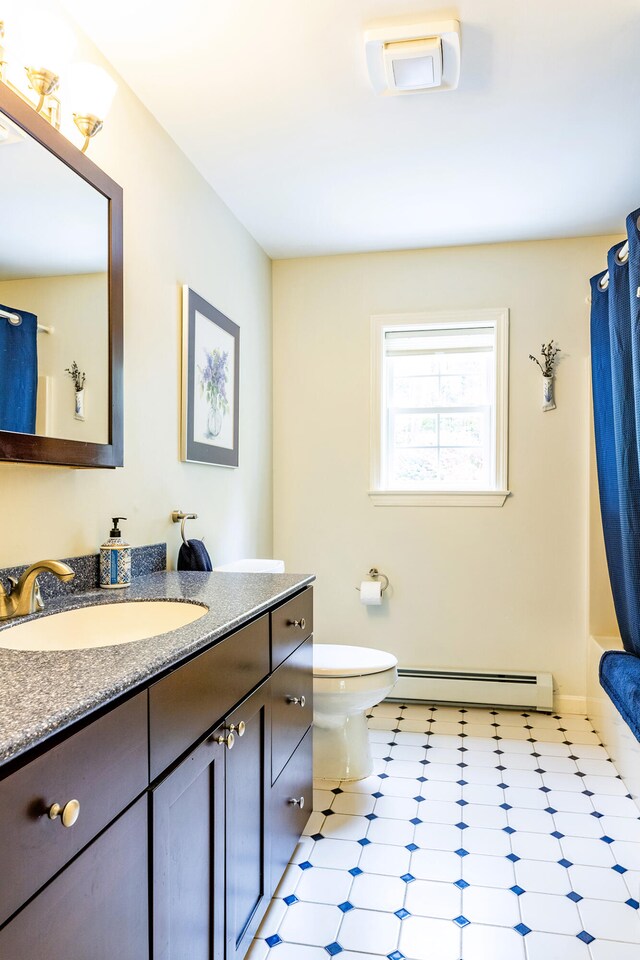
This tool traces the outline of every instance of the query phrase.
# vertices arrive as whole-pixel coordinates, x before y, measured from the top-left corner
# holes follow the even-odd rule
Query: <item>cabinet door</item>
[[[153,911],[153,960],[224,960],[224,782],[225,746],[217,742],[223,731],[218,730],[200,745],[152,791]]]
[[[149,956],[148,915],[147,799],[146,794],[117,820],[47,886],[0,931],[0,957],[4,960],[51,960],[58,957],[68,960],[143,960]]]
[[[271,759],[270,726],[270,682],[261,686],[225,720],[227,730],[233,728],[236,735],[233,749],[227,751],[226,764],[226,960],[242,960],[268,905],[271,893],[269,872],[267,806]]]

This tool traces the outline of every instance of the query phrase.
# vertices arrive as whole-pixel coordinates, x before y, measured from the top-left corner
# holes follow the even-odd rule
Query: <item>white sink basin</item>
[[[13,626],[0,632],[0,648],[29,651],[53,651],[95,648],[123,644],[160,635],[198,620],[208,612],[208,608],[202,605],[179,601],[162,600],[158,601],[134,601],[90,606],[39,617],[29,621],[18,622]]]

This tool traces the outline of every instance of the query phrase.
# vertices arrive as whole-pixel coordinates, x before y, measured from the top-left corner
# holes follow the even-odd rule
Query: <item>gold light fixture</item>
[[[91,140],[102,128],[116,89],[116,84],[101,67],[87,63],[78,63],[64,70],[75,43],[69,30],[49,18],[46,23],[39,20],[37,25],[22,24],[22,29],[16,32],[21,35],[12,46],[12,63],[7,59],[5,43],[5,23],[0,20],[0,80],[58,129],[61,127],[62,109],[58,91],[62,88],[66,106],[71,114],[76,127],[85,139],[81,149],[85,153]],[[33,64],[48,64],[48,66],[25,66],[26,84],[20,81],[20,73],[15,66],[15,60]],[[30,95],[31,90],[37,96],[36,103]]]

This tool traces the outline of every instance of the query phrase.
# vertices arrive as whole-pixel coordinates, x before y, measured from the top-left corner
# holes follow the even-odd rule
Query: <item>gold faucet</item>
[[[16,617],[24,616],[42,610],[44,606],[37,577],[42,571],[48,571],[56,575],[60,580],[67,582],[74,578],[75,574],[71,567],[61,561],[53,560],[46,560],[36,562],[27,568],[18,580],[13,577],[9,577],[11,585],[8,594],[0,582],[0,621]]]

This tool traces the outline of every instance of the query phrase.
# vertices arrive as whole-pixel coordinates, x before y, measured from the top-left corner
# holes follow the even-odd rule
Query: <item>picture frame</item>
[[[238,467],[239,415],[239,344],[240,328],[220,311],[185,284],[182,289],[182,387],[181,410],[181,459],[185,462],[195,462],[227,467]]]

